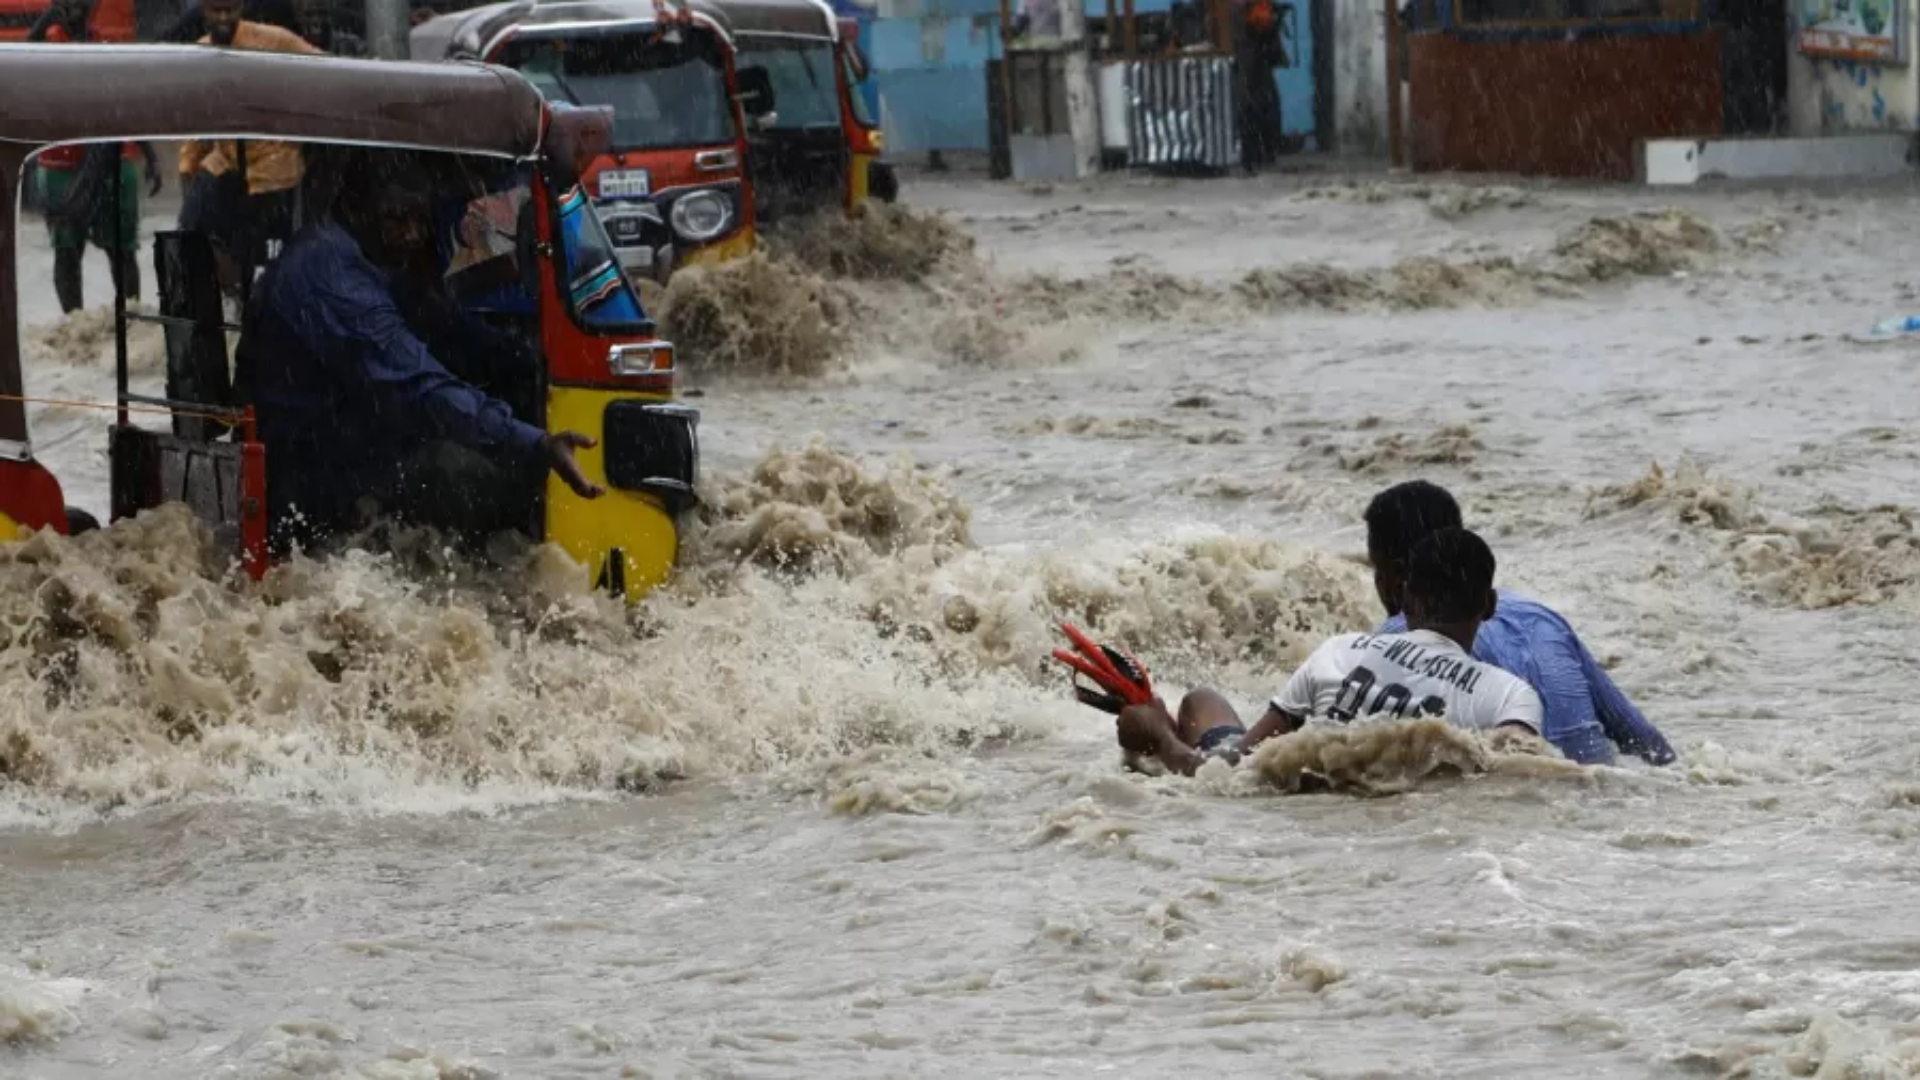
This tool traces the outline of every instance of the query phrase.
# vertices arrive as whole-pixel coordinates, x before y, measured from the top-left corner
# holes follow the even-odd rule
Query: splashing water
[[[756,274],[786,273],[838,339],[783,360],[793,313],[720,292],[716,383],[704,400],[715,463],[677,581],[632,610],[603,598],[552,548],[506,544],[460,558],[429,533],[385,532],[369,550],[244,581],[185,516],[167,510],[81,538],[0,546],[0,937],[0,1073],[203,1077],[925,1073],[965,1055],[973,1072],[1225,1068],[1278,1060],[1324,1075],[1904,1075],[1911,1049],[1915,817],[1905,664],[1912,630],[1900,511],[1860,492],[1910,472],[1896,407],[1803,377],[1832,367],[1795,296],[1877,306],[1801,274],[1802,242],[1844,245],[1848,260],[1906,258],[1905,201],[1876,207],[1873,230],[1822,239],[1819,214],[1792,208],[1794,257],[1768,260],[1780,232],[1730,220],[1772,202],[1723,191],[1687,203],[1718,241],[1621,193],[1304,200],[1219,186],[1125,186],[1102,215],[1036,216],[1037,192],[981,195],[1032,231],[968,252],[928,236],[878,259],[771,246]],[[1143,654],[1163,695],[1215,684],[1254,713],[1313,644],[1380,617],[1356,549],[1360,509],[1383,484],[1419,474],[1444,479],[1500,553],[1502,582],[1564,610],[1623,688],[1681,745],[1683,767],[1577,769],[1538,745],[1421,724],[1304,733],[1191,779],[1122,773],[1109,719],[1073,704],[1047,653],[1062,618]],[[90,344],[46,354],[54,376],[97,382],[111,361]],[[1258,258],[1194,269],[1278,207]],[[1712,470],[1673,468],[1583,504],[1588,490],[1698,449]],[[1886,350],[1845,361],[1891,388],[1905,376]],[[1776,463],[1745,434],[1762,426],[1803,447]],[[1767,343],[1719,355],[1720,318]],[[83,482],[100,441],[61,446]],[[1034,246],[1081,257],[1081,275],[1031,256]],[[1268,299],[1241,288],[1260,270],[1276,282]],[[1776,566],[1748,546],[1791,540]]]

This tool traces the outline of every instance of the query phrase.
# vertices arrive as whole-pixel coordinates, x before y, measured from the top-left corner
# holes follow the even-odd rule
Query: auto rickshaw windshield
[[[568,40],[538,37],[511,40],[501,52],[498,62],[520,70],[550,101],[583,106],[610,106],[614,111],[612,145],[622,149],[712,146],[731,142],[735,135],[719,45],[709,32],[684,30],[678,43],[669,42],[651,30]]]
[[[773,128],[777,130],[799,130],[821,127],[840,127],[841,113],[835,66],[839,61],[832,43],[827,41],[798,41],[741,36],[736,63],[739,67],[758,66],[766,70],[773,87],[776,117]]]

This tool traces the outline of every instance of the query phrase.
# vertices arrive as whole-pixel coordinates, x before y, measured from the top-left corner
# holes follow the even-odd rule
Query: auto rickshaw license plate
[[[609,170],[599,174],[599,193],[601,198],[644,198],[650,194],[650,176],[648,171],[643,169]]]

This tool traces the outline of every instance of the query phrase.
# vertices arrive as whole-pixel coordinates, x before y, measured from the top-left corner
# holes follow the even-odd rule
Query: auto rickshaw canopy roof
[[[511,0],[434,18],[411,31],[410,52],[417,59],[469,59],[482,57],[504,31],[548,37],[575,31],[592,32],[657,25],[663,10],[680,7],[731,41],[738,37],[778,37],[830,41],[839,38],[838,20],[825,0],[642,0],[569,0],[546,4],[532,0]]]
[[[537,153],[542,135],[544,108],[540,92],[514,71],[483,66],[371,61],[224,49],[202,46],[134,46],[0,45],[0,141],[35,145],[101,140],[246,136],[325,142],[345,142],[521,157]]]

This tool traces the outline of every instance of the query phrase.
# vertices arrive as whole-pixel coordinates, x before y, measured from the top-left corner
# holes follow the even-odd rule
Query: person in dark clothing
[[[327,540],[359,525],[359,501],[371,497],[384,515],[409,523],[443,527],[471,540],[529,523],[550,470],[583,498],[597,498],[605,490],[585,477],[572,454],[595,443],[577,432],[548,433],[516,418],[508,405],[456,377],[436,355],[498,358],[519,345],[461,312],[438,308],[439,319],[408,319],[400,298],[425,294],[415,277],[431,238],[433,188],[425,172],[413,166],[384,171],[364,162],[349,170],[332,214],[301,230],[261,278],[249,309],[239,355],[269,461],[268,499],[275,546]]]
[[[1408,36],[1436,29],[1440,22],[1435,0],[1405,0],[1397,13],[1402,35],[1402,45],[1399,51],[1398,71],[1396,76],[1398,84],[1406,84],[1410,78],[1410,55],[1412,50],[1408,46]]]
[[[1278,160],[1283,138],[1283,121],[1281,104],[1274,70],[1288,64],[1281,38],[1278,5],[1272,0],[1243,0],[1235,5],[1234,35],[1237,108],[1235,112],[1240,136],[1243,166],[1249,171]]]
[[[35,160],[34,182],[39,205],[47,220],[54,253],[53,282],[63,313],[70,314],[84,307],[83,262],[89,241],[107,254],[114,285],[131,299],[138,299],[141,291],[138,258],[140,179],[135,166],[143,160],[149,198],[158,194],[162,183],[155,152],[148,142],[140,141],[119,145],[57,146],[43,151]],[[91,39],[92,0],[55,0],[28,33],[29,41],[54,43],[85,43]]]
[[[1787,50],[1783,47],[1788,33],[1789,17],[1784,0],[1749,0],[1743,3],[1717,5],[1713,20],[1723,26],[1722,44],[1724,126],[1727,134],[1769,135],[1778,131],[1784,122],[1783,109],[1787,91]]]
[[[366,59],[371,54],[364,39],[339,27],[336,20],[336,0],[294,0],[294,9],[298,24],[297,31],[311,44],[323,51],[337,56]]]

